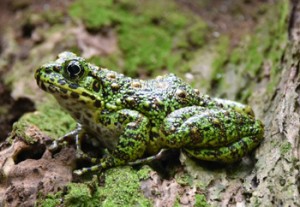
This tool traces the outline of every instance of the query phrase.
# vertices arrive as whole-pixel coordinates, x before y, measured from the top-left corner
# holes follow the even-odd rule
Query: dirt
[[[41,134],[35,134],[39,130],[32,126],[28,131],[32,132],[32,137],[36,137],[36,143],[32,145],[27,144],[21,139],[15,136],[13,144],[7,144],[0,152],[0,164],[2,171],[0,182],[0,206],[23,206],[25,207],[34,206],[35,202],[39,195],[43,194],[54,193],[63,189],[66,184],[72,181],[72,168],[75,164],[75,155],[74,157],[75,150],[71,148],[64,148],[57,156],[53,156],[46,148],[47,137]]]
[[[179,198],[179,202],[182,207],[187,207],[192,205],[194,204],[190,202],[194,200],[195,200],[196,188],[196,187],[185,186],[181,186],[181,185],[177,183],[175,179],[165,180],[160,177],[155,171],[150,174],[150,178],[146,180],[141,183],[141,188],[147,198],[151,198],[153,202],[154,206],[173,206],[175,201]]]

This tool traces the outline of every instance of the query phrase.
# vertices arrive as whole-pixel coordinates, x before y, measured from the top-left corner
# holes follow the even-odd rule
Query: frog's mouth
[[[66,81],[55,81],[58,80],[58,76],[54,76],[53,73],[49,73],[48,75],[46,70],[44,74],[42,70],[43,69],[38,69],[35,74],[35,78],[38,86],[43,90],[52,94],[67,94],[67,89],[65,89],[62,86],[66,84]]]
[[[42,69],[38,69],[35,74],[35,76],[37,84],[41,89],[54,95],[56,99],[63,100],[73,99],[74,100],[79,101],[88,105],[92,105],[98,108],[102,106],[102,105],[101,101],[92,94],[84,88],[80,86],[76,83],[71,82],[67,82],[64,78],[62,78],[60,74],[50,73],[52,74],[43,73]]]

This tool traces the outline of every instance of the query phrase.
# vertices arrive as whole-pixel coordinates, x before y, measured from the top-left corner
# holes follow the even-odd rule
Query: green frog
[[[70,52],[62,52],[55,61],[44,65],[36,70],[35,75],[38,86],[45,91],[51,93],[62,107],[76,120],[78,124],[75,130],[56,140],[50,148],[57,149],[67,137],[75,138],[78,155],[91,161],[93,166],[73,171],[78,175],[90,171],[97,171],[121,165],[144,163],[158,158],[162,152],[168,149],[180,149],[189,156],[202,160],[226,163],[232,163],[240,159],[255,148],[263,140],[264,128],[262,122],[256,119],[250,106],[236,102],[212,97],[201,93],[173,74],[159,76],[154,79],[148,80],[134,79],[113,71],[93,65],[82,58]],[[106,152],[104,156],[100,158],[91,157],[80,149],[83,137],[95,137]]]

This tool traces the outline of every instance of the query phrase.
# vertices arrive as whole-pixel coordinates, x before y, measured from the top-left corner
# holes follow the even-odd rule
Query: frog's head
[[[99,71],[99,68],[86,62],[83,58],[77,56],[73,53],[69,52],[64,52],[59,55],[57,60],[51,63],[46,64],[37,69],[35,73],[35,76],[37,83],[41,89],[54,95],[61,105],[69,110],[71,110],[76,106],[84,105],[84,107],[92,108],[96,107],[97,108],[101,107],[102,94],[101,85],[99,81],[96,77],[97,71]]]

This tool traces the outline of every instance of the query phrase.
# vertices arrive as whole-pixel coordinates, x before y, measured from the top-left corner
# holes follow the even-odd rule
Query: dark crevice
[[[291,3],[292,6],[289,19],[288,28],[288,33],[289,39],[290,39],[294,38],[292,36],[292,30],[295,29],[296,23],[300,20],[298,19],[299,17],[299,11],[296,11],[300,8],[298,8],[298,4],[299,0],[292,0]]]
[[[27,23],[23,25],[22,28],[22,37],[27,38],[31,38],[31,36],[35,28],[35,27],[34,25],[30,23]]]
[[[257,188],[258,184],[259,186],[260,181],[257,177],[256,174],[251,181],[252,186],[255,188]]]
[[[175,149],[173,150],[170,149],[165,152],[164,152],[160,158],[153,161],[149,163],[149,165],[153,170],[157,172],[162,179],[169,179],[173,178],[176,172],[183,169],[179,159],[180,153],[180,151]],[[137,167],[141,167],[143,165],[137,165]]]
[[[28,159],[32,159],[36,160],[41,159],[46,149],[45,145],[40,145],[40,143],[37,147],[37,145],[31,145],[30,147],[24,148],[14,157],[14,161],[16,165],[17,164]]]

